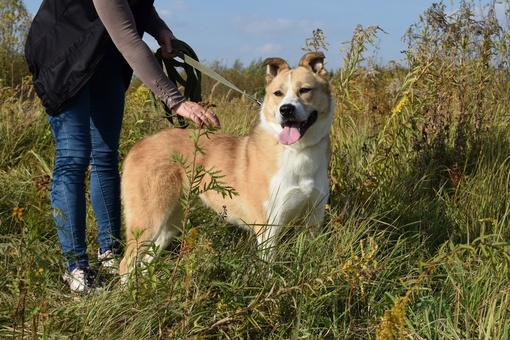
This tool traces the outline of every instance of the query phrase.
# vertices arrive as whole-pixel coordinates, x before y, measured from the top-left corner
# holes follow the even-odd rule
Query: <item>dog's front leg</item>
[[[265,262],[270,263],[274,261],[277,240],[279,232],[281,228],[279,225],[272,225],[268,224],[259,229],[257,234],[257,238],[258,248],[262,258]]]

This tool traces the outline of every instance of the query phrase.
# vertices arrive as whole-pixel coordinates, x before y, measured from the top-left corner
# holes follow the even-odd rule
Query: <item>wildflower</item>
[[[395,107],[393,111],[393,114],[398,114],[402,111],[403,107],[407,104],[409,100],[407,95],[403,96],[405,97],[402,97]]]
[[[394,306],[390,309],[385,311],[380,324],[379,325],[376,330],[376,340],[388,340],[405,339],[406,335],[405,326],[404,326],[406,315],[406,309],[408,301],[408,297],[407,296],[403,297],[395,298]]]
[[[13,207],[12,217],[16,219],[21,220],[23,218],[25,210],[23,209],[25,208],[16,207],[14,209]]]

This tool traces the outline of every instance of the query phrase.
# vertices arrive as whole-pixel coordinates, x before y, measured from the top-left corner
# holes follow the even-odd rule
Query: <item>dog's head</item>
[[[266,80],[266,94],[261,112],[261,120],[272,132],[281,144],[287,145],[306,146],[315,144],[328,135],[332,123],[334,107],[327,72],[324,67],[324,54],[320,52],[306,53],[296,68],[290,68],[287,62],[279,58],[267,58],[263,64],[267,67]]]

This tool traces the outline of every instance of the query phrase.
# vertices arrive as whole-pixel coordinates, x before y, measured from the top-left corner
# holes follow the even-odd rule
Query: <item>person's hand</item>
[[[177,39],[170,30],[161,30],[159,34],[159,36],[158,43],[159,43],[161,47],[162,55],[165,59],[170,59],[176,57],[172,50],[171,40],[175,40]]]
[[[190,101],[185,101],[178,104],[171,108],[179,115],[183,117],[188,118],[192,120],[200,127],[204,125],[208,128],[221,127],[220,122],[218,118],[211,109],[205,109],[200,105],[194,102]]]

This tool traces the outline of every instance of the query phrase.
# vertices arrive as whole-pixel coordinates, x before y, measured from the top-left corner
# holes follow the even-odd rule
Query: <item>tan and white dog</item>
[[[260,122],[248,136],[243,137],[221,134],[212,134],[199,140],[205,155],[198,153],[197,164],[209,169],[220,170],[223,177],[221,181],[235,189],[239,196],[225,197],[213,190],[205,191],[200,197],[203,203],[217,212],[223,212],[226,205],[228,221],[246,227],[254,232],[266,260],[271,260],[276,237],[281,228],[291,223],[314,226],[319,225],[323,219],[329,194],[327,170],[331,151],[329,135],[334,113],[334,102],[324,64],[324,56],[321,52],[304,54],[297,68],[290,68],[286,61],[279,58],[267,58],[263,64],[267,67],[266,82],[266,93],[260,113]],[[127,248],[120,266],[120,273],[124,278],[135,263],[140,262],[150,244],[155,244],[157,249],[165,249],[182,228],[183,211],[179,201],[183,191],[183,185],[187,180],[185,171],[180,163],[171,160],[171,154],[180,154],[191,159],[196,150],[190,130],[168,129],[140,140],[129,152],[124,162],[121,188],[125,219]],[[210,178],[206,177],[202,180],[207,182]]]

